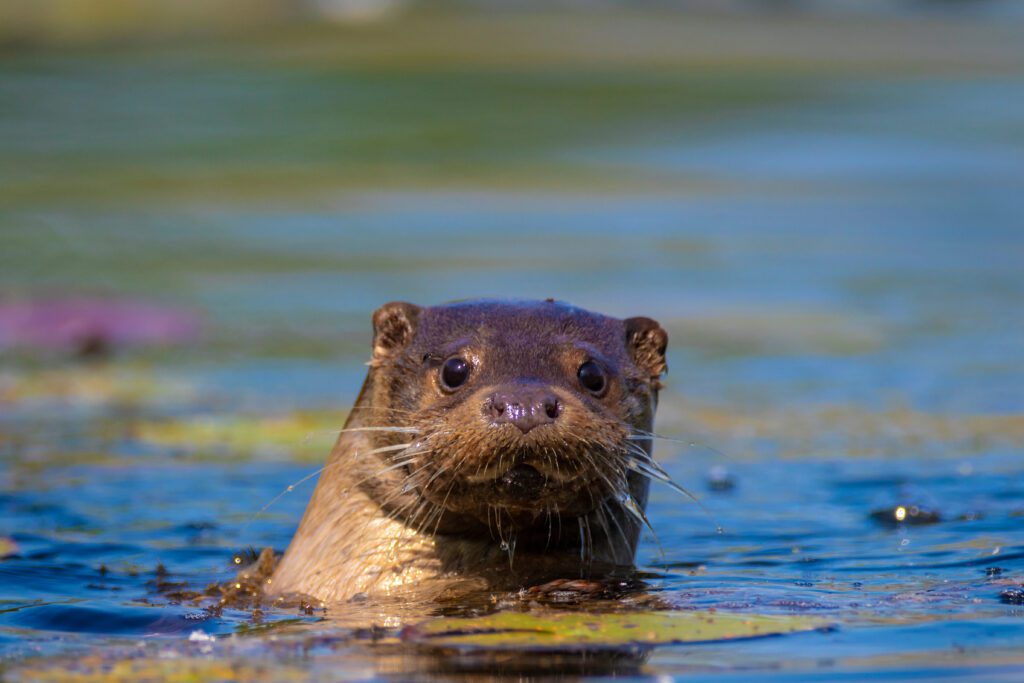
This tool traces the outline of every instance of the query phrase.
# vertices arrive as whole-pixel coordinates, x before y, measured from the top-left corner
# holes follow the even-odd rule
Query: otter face
[[[383,380],[373,383],[374,405],[388,406],[389,414],[376,416],[386,423],[407,427],[414,435],[411,445],[390,458],[403,475],[403,485],[431,504],[418,523],[460,520],[491,531],[543,529],[550,535],[553,520],[585,516],[617,504],[643,508],[647,480],[637,474],[649,460],[649,437],[668,337],[657,323],[647,318],[614,319],[556,302],[474,301],[427,308],[401,303],[386,304],[374,314],[374,371]]]

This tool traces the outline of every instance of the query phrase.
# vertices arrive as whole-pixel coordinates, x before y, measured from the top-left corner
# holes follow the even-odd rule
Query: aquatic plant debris
[[[474,618],[438,618],[405,628],[400,637],[407,642],[436,645],[490,648],[521,648],[558,649],[581,646],[596,647],[651,646],[678,643],[693,643],[770,636],[827,628],[831,622],[818,618],[788,615],[784,616],[699,611],[616,613],[603,614],[547,609],[528,612],[505,611]]]

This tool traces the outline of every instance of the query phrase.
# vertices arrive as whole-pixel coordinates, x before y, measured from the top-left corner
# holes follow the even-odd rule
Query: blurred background
[[[613,315],[655,317],[670,331],[670,372],[657,428],[701,445],[657,451],[684,483],[716,491],[774,474],[780,480],[763,522],[801,534],[821,519],[797,520],[807,491],[824,488],[822,506],[849,494],[834,516],[864,534],[865,549],[879,539],[866,513],[907,499],[905,483],[921,473],[943,473],[921,495],[945,517],[989,511],[985,548],[1024,545],[1019,535],[1024,396],[1024,4],[1012,0],[428,1],[400,0],[0,0],[0,445],[7,554],[23,558],[43,552],[54,574],[6,565],[13,593],[42,596],[76,584],[67,567],[134,562],[159,548],[168,565],[197,572],[239,541],[283,549],[311,486],[247,527],[253,512],[324,457],[365,372],[372,309],[393,298],[428,304],[469,297],[554,297]],[[687,535],[706,522],[655,497],[655,524],[667,529],[670,560],[702,546]],[[980,551],[973,527],[933,540],[965,563]],[[883,469],[892,476],[833,496],[824,481],[846,467],[855,479]],[[740,525],[752,502],[740,498],[713,510]],[[21,653],[26,640],[11,635],[6,646]],[[980,468],[992,476],[960,488]]]
[[[211,3],[146,0],[6,0],[0,6],[0,356],[15,375],[23,361],[59,361],[80,355],[145,356],[235,403],[277,408],[345,403],[355,390],[369,338],[369,311],[390,298],[430,303],[475,296],[556,297],[611,314],[656,316],[672,333],[672,390],[700,401],[756,406],[831,402],[875,408],[891,402],[926,411],[1011,412],[1024,409],[1021,312],[1024,166],[1024,15],[1018,2],[955,0],[656,2],[415,2],[399,0],[220,0]]]

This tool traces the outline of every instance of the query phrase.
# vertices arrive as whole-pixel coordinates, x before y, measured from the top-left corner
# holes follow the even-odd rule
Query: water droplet
[[[289,485],[286,489],[287,492],[290,492],[294,491],[294,485]]]

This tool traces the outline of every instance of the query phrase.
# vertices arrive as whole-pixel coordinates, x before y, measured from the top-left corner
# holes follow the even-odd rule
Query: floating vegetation
[[[1024,605],[1024,587],[1018,587],[1005,590],[1000,593],[1000,599],[1002,603],[1013,605]]]
[[[828,621],[812,617],[750,615],[716,612],[650,612],[599,614],[546,610],[540,609],[527,612],[505,611],[481,617],[465,619],[453,618],[436,619],[408,627],[401,634],[405,642],[442,646],[557,649],[588,647],[650,646],[677,643],[692,643],[769,636],[827,627]]]
[[[137,426],[137,436],[144,441],[156,445],[180,449],[193,454],[214,453],[224,457],[248,458],[265,454],[272,454],[299,461],[324,461],[346,418],[345,410],[316,412],[304,411],[280,415],[240,415],[204,416],[176,420],[172,419],[145,422]]]

